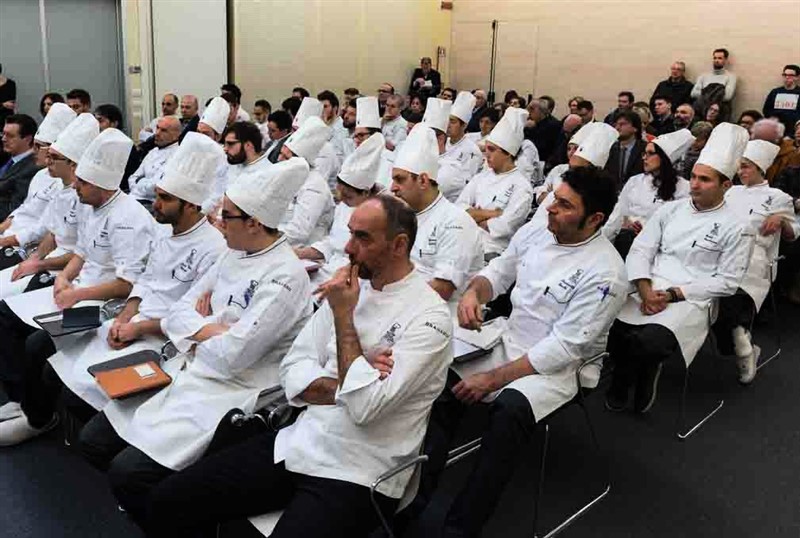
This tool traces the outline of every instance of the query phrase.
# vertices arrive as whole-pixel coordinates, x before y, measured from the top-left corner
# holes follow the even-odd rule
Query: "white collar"
[[[122,193],[121,189],[116,191],[112,197],[106,202],[100,206],[93,209],[96,213],[108,207],[119,198]],[[74,186],[74,181],[73,184]]]
[[[721,203],[714,207],[708,209],[702,210],[697,208],[694,204],[690,198],[689,202],[690,206],[695,213],[706,213],[715,211],[721,209],[726,203],[724,198]]]
[[[247,252],[241,251],[241,255],[238,259],[244,259],[258,257],[264,255],[268,253],[287,241],[286,237],[287,236],[283,235],[272,244],[264,249],[263,250],[248,254]]]
[[[416,276],[417,272],[416,268],[415,268],[402,278],[398,280],[384,285],[382,290],[377,290],[373,288],[370,281],[370,287],[374,292],[379,293],[392,293],[400,291],[409,284],[412,279]]]
[[[443,198],[443,196],[441,192],[440,191],[436,199],[424,209],[416,213],[417,217],[418,218],[425,213],[428,212],[434,208]]]
[[[182,237],[190,234],[197,230],[205,224],[210,224],[207,219],[203,214],[198,222],[194,224],[191,228],[181,233],[177,234],[173,233],[172,237]]]
[[[570,248],[574,248],[583,246],[589,243],[598,238],[601,234],[601,230],[599,228],[593,235],[583,241],[578,243],[568,244],[563,244],[559,243],[555,235],[551,233],[552,238],[555,245],[561,247]]]

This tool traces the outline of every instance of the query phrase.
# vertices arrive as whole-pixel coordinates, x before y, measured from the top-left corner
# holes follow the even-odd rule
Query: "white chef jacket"
[[[393,151],[384,148],[381,155],[381,161],[376,182],[382,190],[389,189],[391,188],[392,180],[392,171],[394,166],[394,162],[399,150],[397,148]]]
[[[539,166],[540,160],[538,150],[532,141],[524,139],[517,155],[516,162],[517,167],[522,174],[530,183],[538,183]]]
[[[234,166],[228,164],[226,155],[222,154],[218,156],[218,161],[215,168],[215,175],[214,184],[209,195],[200,206],[203,213],[208,215],[220,204],[229,183],[229,175]]]
[[[305,181],[293,198],[285,212],[279,228],[286,236],[288,241],[294,246],[304,246],[323,239],[328,236],[333,219],[334,211],[334,201],[327,182],[316,169],[312,169]]]
[[[468,181],[477,174],[483,156],[475,144],[463,137],[459,142],[453,145],[448,140],[445,151],[439,158],[439,166],[436,180],[443,195],[451,202],[455,202]]]
[[[241,121],[245,122],[249,122],[251,121],[251,117],[249,113],[243,108],[240,106],[237,112],[236,116],[235,121],[239,122]]]
[[[349,257],[345,252],[346,245],[350,238],[350,231],[348,226],[350,218],[355,209],[340,201],[335,208],[330,233],[325,237],[309,245],[322,254],[325,262],[312,276],[313,282],[322,282],[331,278],[336,271],[349,263]]]
[[[436,278],[450,282],[457,288],[448,302],[454,312],[469,279],[484,267],[483,245],[479,233],[480,229],[470,216],[450,202],[441,194],[426,208],[416,214],[418,227],[415,241],[411,253],[411,258],[420,273],[429,281]]]
[[[233,165],[228,164],[226,157],[218,164],[216,172],[217,175],[212,193],[209,196],[202,204],[203,211],[207,214],[215,208],[220,206],[226,190],[235,183],[243,178],[252,178],[273,164],[268,160],[266,151],[252,162]]]
[[[471,207],[486,209],[501,209],[504,214],[488,220],[488,232],[480,228],[480,233],[483,241],[485,254],[500,253],[505,249],[514,233],[524,224],[525,220],[531,209],[533,193],[530,183],[520,172],[518,168],[502,174],[497,174],[488,167],[483,172],[472,178],[459,196],[455,204],[465,209]]]
[[[78,220],[78,238],[74,252],[84,260],[81,270],[73,284],[77,287],[89,287],[112,281],[117,277],[134,285],[144,270],[154,230],[155,222],[146,209],[132,197],[121,191],[117,191],[104,205],[97,208],[80,204]],[[24,321],[37,329],[39,325],[32,321],[33,316],[59,310],[54,301],[52,288],[46,288],[7,298],[7,305]]]
[[[309,163],[325,180],[328,186],[329,191],[334,191],[336,186],[337,178],[339,172],[343,161],[340,161],[333,144],[330,140],[323,145],[313,163]]]
[[[431,406],[443,389],[447,368],[452,360],[451,344],[452,322],[447,306],[417,271],[412,271],[408,276],[377,291],[366,279],[360,282],[360,297],[354,313],[354,322],[362,348],[366,354],[379,347],[392,347],[394,366],[390,375],[383,380],[362,355],[352,363],[332,405],[308,405],[294,424],[283,429],[277,435],[274,450],[274,463],[284,461],[287,470],[306,475],[345,481],[368,487],[379,475],[419,454],[427,427]],[[298,396],[314,381],[321,377],[337,378],[337,350],[332,311],[326,301],[303,329],[280,366],[281,381],[290,404],[298,406],[306,405]],[[388,480],[379,488],[381,493],[393,498],[401,497],[414,470],[410,469]]]
[[[562,246],[546,228],[530,223],[519,230],[503,254],[493,260],[479,274],[491,282],[493,299],[507,291],[516,280],[516,286],[511,293],[512,311],[501,342],[488,357],[452,366],[462,378],[494,369],[518,359],[527,353],[529,361],[538,374],[521,377],[503,388],[517,389],[529,400],[535,419],[539,421],[572,399],[577,391],[575,373],[581,362],[605,350],[609,330],[626,298],[628,285],[623,261],[611,243],[598,232],[582,243]],[[581,386],[592,387],[597,385],[600,371],[598,367],[585,369]],[[500,392],[488,396],[489,401]]]
[[[168,316],[161,321],[162,330],[182,353],[167,363],[177,360],[185,365],[174,374],[172,384],[142,403],[125,400],[109,402],[104,411],[113,427],[122,438],[165,467],[178,471],[192,464],[204,454],[222,417],[234,407],[251,412],[261,391],[279,383],[279,363],[312,312],[310,284],[305,269],[292,250],[285,238],[281,237],[267,249],[251,254],[228,249],[210,270],[171,308]],[[208,323],[225,323],[231,326],[227,332],[197,344],[190,337]],[[204,317],[195,310],[196,300],[207,291],[211,291],[212,316]]]
[[[621,229],[624,218],[639,221],[643,226],[656,210],[666,202],[658,197],[658,189],[654,182],[654,177],[649,173],[642,173],[629,178],[620,193],[617,203],[603,228],[603,232],[612,242]],[[682,177],[678,177],[673,200],[681,200],[689,197],[690,183]]]
[[[342,118],[337,116],[330,126],[331,128],[331,132],[330,141],[339,163],[343,163],[347,153],[346,150],[346,140],[350,137],[350,133],[343,125]]]
[[[177,149],[179,145],[177,141],[165,147],[155,147],[145,156],[137,170],[129,177],[130,193],[136,200],[155,201],[155,186],[163,177],[168,160]]]
[[[800,237],[800,224],[795,217],[792,197],[780,190],[772,187],[765,181],[757,185],[752,186],[736,185],[727,191],[725,197],[726,202],[737,215],[746,220],[749,233],[754,237],[754,247],[747,270],[740,286],[753,300],[758,311],[768,293],[772,282],[777,274],[777,266],[770,272],[770,264],[777,260],[781,235],[780,231],[770,236],[761,236],[760,229],[767,216],[779,215],[793,227],[795,239]]]
[[[394,119],[388,121],[384,120],[381,129],[383,135],[386,141],[395,145],[395,146],[407,138],[407,132],[408,122],[401,116],[399,116]]]
[[[566,163],[560,164],[552,168],[541,185],[534,187],[534,195],[537,199],[542,193],[549,193],[555,190],[561,184],[563,175],[569,168],[569,164]],[[544,199],[538,206],[541,207],[546,207]],[[537,209],[538,214],[539,209]]]
[[[27,195],[23,203],[10,214],[12,219],[9,227],[1,236],[16,236],[21,247],[29,243],[39,241],[47,231],[41,223],[41,218],[47,206],[59,190],[64,186],[60,178],[55,178],[50,175],[47,168],[43,168],[34,175],[29,186]]]
[[[133,321],[163,318],[167,315],[171,306],[181,299],[191,286],[207,272],[225,249],[225,241],[221,233],[203,217],[195,226],[183,233],[174,235],[168,227],[152,245],[145,270],[132,289],[129,298],[137,297],[141,299],[138,312]],[[110,320],[96,330],[88,332],[73,344],[62,347],[49,361],[61,379],[70,390],[98,410],[102,410],[110,400],[87,370],[91,366],[118,357],[144,350],[158,351],[166,340],[162,337],[148,336],[121,350],[113,350],[107,343],[108,332],[114,320]]]
[[[687,300],[669,304],[664,311],[654,315],[645,316],[639,309],[640,299],[637,292],[630,295],[618,317],[623,322],[635,325],[659,324],[672,331],[679,343],[686,363],[690,364],[706,338],[709,327],[709,312],[714,298],[733,295],[739,286],[748,264],[752,247],[752,236],[748,234],[746,224],[725,201],[709,210],[697,210],[690,199],[665,203],[651,217],[633,243],[626,259],[626,266],[629,280],[650,279],[655,290],[665,290],[670,287],[679,287]]]

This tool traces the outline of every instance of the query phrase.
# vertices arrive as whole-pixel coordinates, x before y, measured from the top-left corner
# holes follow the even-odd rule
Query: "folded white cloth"
[[[489,350],[496,346],[500,341],[502,334],[507,330],[507,318],[500,317],[492,320],[483,324],[480,331],[470,330],[457,326],[454,333],[454,337],[458,340],[484,350]]]

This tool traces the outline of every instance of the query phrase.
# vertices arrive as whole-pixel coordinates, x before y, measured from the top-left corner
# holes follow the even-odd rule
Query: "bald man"
[[[546,172],[548,172],[557,165],[567,163],[568,159],[567,152],[568,143],[570,139],[582,125],[582,118],[576,114],[568,114],[562,122],[561,137],[558,144],[548,160],[547,158]]]
[[[146,156],[139,167],[129,178],[130,194],[144,205],[149,208],[155,199],[155,186],[164,174],[165,166],[171,155],[177,150],[182,128],[179,118],[175,116],[167,116],[158,119],[154,137],[155,146]]]
[[[199,105],[197,97],[188,93],[187,95],[182,96],[180,104],[182,131],[179,138],[179,143],[181,142],[188,132],[195,132],[197,131],[200,118],[198,113],[199,109]]]

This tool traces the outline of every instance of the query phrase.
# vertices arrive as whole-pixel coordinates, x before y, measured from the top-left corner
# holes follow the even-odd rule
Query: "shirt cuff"
[[[362,355],[357,358],[350,366],[348,370],[343,384],[338,388],[335,396],[337,403],[340,403],[340,397],[345,396],[350,393],[355,392],[379,380],[380,376],[378,370],[372,367]]]
[[[562,370],[567,366],[571,359],[568,353],[553,335],[550,335],[533,346],[527,353],[530,364],[538,373],[546,375],[553,374]]]
[[[330,377],[324,369],[319,364],[314,361],[302,361],[288,370],[283,381],[288,402],[293,406],[300,408],[308,404],[299,397],[315,380],[325,377]]]

